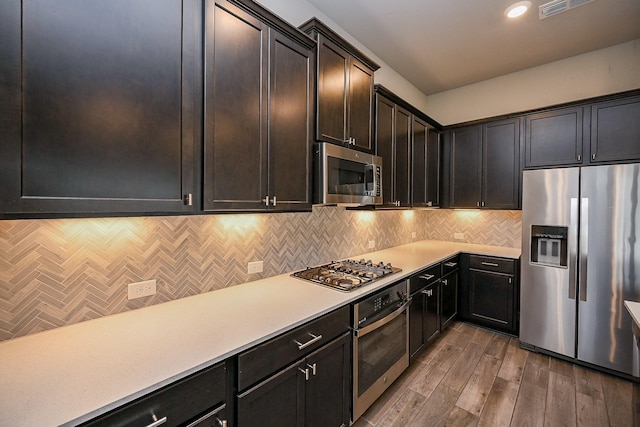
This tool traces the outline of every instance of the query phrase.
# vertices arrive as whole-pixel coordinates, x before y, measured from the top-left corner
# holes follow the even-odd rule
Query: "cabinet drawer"
[[[90,421],[82,426],[145,426],[167,417],[163,427],[182,425],[191,420],[196,421],[198,417],[205,418],[203,414],[215,406],[221,406],[220,403],[224,402],[226,393],[226,368],[224,363],[220,363],[183,379]]]
[[[238,358],[238,389],[242,390],[316,349],[348,330],[350,325],[350,306],[345,306],[333,312],[290,331],[241,354]]]
[[[509,274],[515,274],[516,266],[515,268],[516,261],[511,259],[503,258],[482,256],[470,255],[470,267],[476,269],[488,271],[504,273]]]
[[[421,289],[437,280],[441,278],[441,268],[440,263],[437,264],[414,275],[410,279],[410,294],[413,294]]]
[[[442,275],[444,276],[450,273],[459,269],[459,256],[456,256],[442,262]]]

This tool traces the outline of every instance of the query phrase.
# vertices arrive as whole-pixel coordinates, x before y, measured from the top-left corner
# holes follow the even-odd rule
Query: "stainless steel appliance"
[[[336,261],[326,264],[309,268],[293,273],[292,276],[319,284],[331,287],[337,290],[348,292],[356,289],[380,278],[402,271],[400,268],[394,267],[389,263],[380,262],[376,264],[370,260],[366,261],[363,259],[359,261],[352,260]]]
[[[357,205],[382,204],[382,187],[381,183],[382,171],[382,157],[331,144],[322,142],[314,144],[314,174],[313,193],[314,204],[336,204]]]
[[[366,410],[401,374],[409,366],[409,314],[408,309],[410,302],[408,295],[408,282],[404,280],[394,285],[380,291],[353,305],[353,355],[354,359],[353,378],[353,421],[357,420]]]
[[[520,339],[522,347],[550,352],[613,371],[622,375],[638,377],[640,373],[637,361],[638,348],[634,342],[631,317],[624,308],[623,300],[640,301],[640,164],[630,164],[558,169],[523,171],[521,299],[520,320]]]

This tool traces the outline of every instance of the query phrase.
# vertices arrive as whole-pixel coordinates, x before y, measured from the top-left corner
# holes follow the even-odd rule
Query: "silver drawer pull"
[[[314,364],[307,364],[308,368],[312,369],[311,370],[312,375],[315,376],[317,372],[317,367],[316,363],[312,363]]]
[[[498,267],[499,265],[498,263],[484,262],[483,262],[480,264],[487,266]]]
[[[297,369],[305,375],[305,381],[308,381],[310,377],[309,374],[309,369],[305,369],[299,368]]]
[[[427,290],[424,290],[421,292],[427,296],[427,297],[431,297],[433,294],[433,290],[431,289]]]
[[[419,276],[420,279],[429,280],[433,279],[436,276],[434,275],[427,274]]]
[[[457,266],[457,263],[453,262],[448,262],[444,264],[447,268],[448,267],[452,268]]]
[[[299,341],[295,340],[294,341],[298,346],[298,350],[302,350],[319,341],[323,338],[322,335],[316,335],[309,333],[308,334],[313,338],[305,343],[300,343]]]
[[[167,417],[162,417],[164,418],[158,419],[154,414],[153,416],[154,422],[148,425],[147,427],[156,427],[166,423],[167,421]]]

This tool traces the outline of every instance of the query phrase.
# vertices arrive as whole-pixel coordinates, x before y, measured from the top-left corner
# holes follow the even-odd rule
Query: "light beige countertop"
[[[640,302],[637,302],[625,300],[624,304],[631,316],[637,328],[640,328]]]
[[[421,241],[353,257],[389,262],[403,271],[352,292],[345,293],[285,275],[281,275],[59,328],[6,341],[0,343],[0,426],[43,426],[76,425],[206,367],[214,364],[279,334],[320,316],[458,253],[464,252],[518,259],[521,249],[437,241]]]

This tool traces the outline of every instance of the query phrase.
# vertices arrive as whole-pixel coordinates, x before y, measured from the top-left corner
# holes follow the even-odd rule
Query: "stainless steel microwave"
[[[382,203],[382,158],[377,156],[352,149],[324,142],[314,144],[314,204],[372,205]]]

